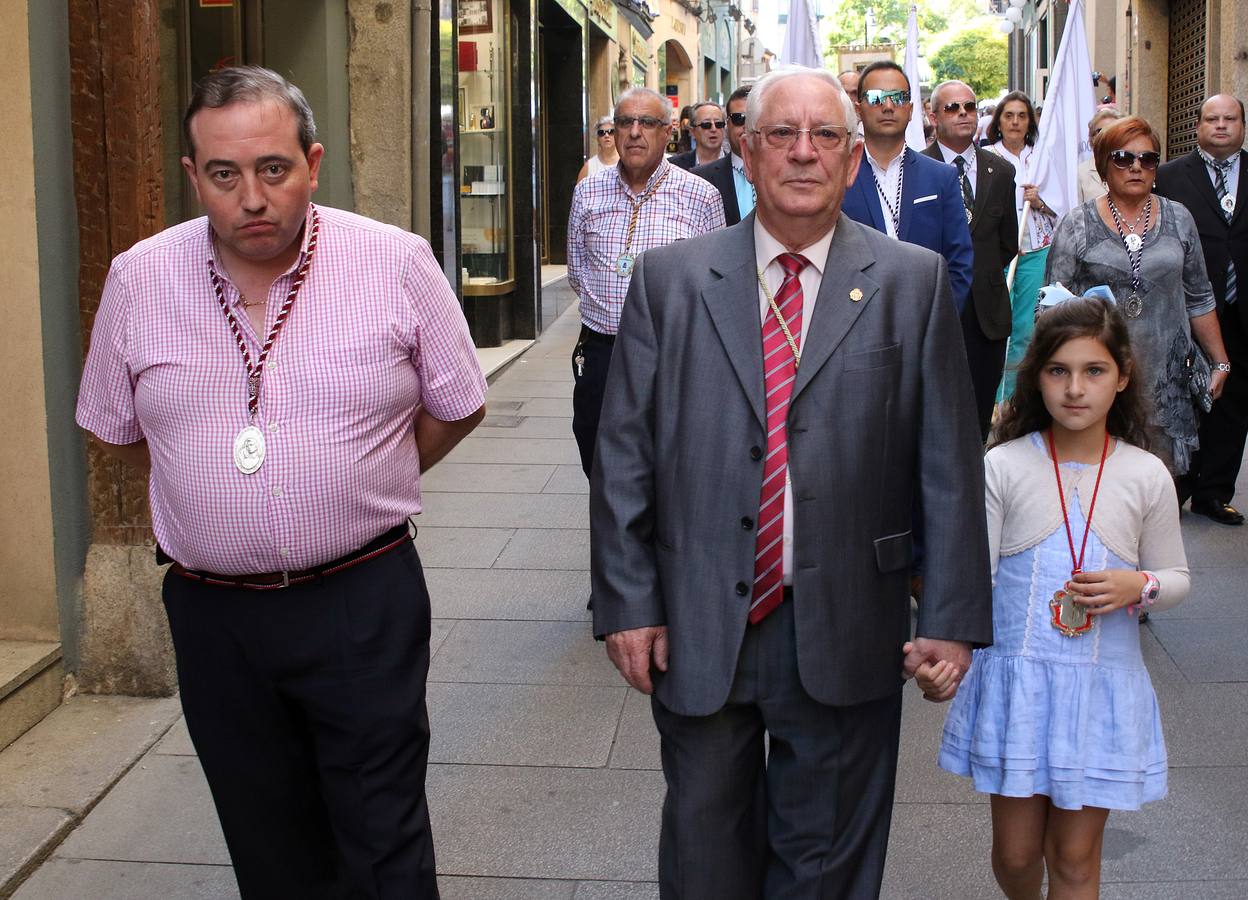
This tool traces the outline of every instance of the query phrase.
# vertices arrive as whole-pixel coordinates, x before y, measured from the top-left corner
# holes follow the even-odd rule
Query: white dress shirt
[[[798,275],[803,294],[803,302],[799,349],[804,351],[809,328],[822,279],[823,272],[834,231],[834,226],[823,238],[799,252],[811,263]],[[779,290],[784,280],[784,270],[776,258],[790,251],[767,231],[760,220],[756,218],[753,229],[756,252],[756,266],[773,297]],[[792,488],[789,469],[786,473],[784,509],[782,568],[784,585],[792,586],[793,554],[793,511]],[[767,295],[760,285],[758,292],[760,307],[760,325],[764,326],[772,313]]]
[[[965,173],[969,181],[972,198],[976,193],[977,162],[975,148],[973,144],[961,153],[955,152],[942,143],[937,142],[937,146],[945,162],[956,167],[956,158],[960,156],[965,160]]]
[[[896,214],[899,222],[901,210],[900,192],[899,188],[902,175],[902,161],[905,150],[904,145],[887,166],[883,166],[863,147],[877,184],[876,195],[881,207],[887,235],[895,239],[898,235],[889,207],[892,206],[892,212]]]

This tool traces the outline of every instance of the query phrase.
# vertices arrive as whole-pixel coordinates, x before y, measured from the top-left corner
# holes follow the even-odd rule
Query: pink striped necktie
[[[749,614],[750,624],[756,624],[781,604],[783,597],[783,553],[785,492],[787,469],[787,415],[797,369],[794,353],[773,311],[769,309],[762,328],[767,439],[757,532],[754,589]],[[774,300],[795,342],[800,349],[803,295],[799,274],[810,262],[799,254],[785,253],[776,258],[786,274]]]

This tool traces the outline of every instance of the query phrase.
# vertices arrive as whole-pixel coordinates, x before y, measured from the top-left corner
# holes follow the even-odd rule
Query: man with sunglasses
[[[1014,166],[993,153],[974,147],[973,138],[978,124],[975,92],[963,82],[951,80],[937,85],[930,96],[936,128],[936,140],[923,152],[928,157],[955,167],[973,243],[973,269],[971,301],[960,316],[976,400],[981,436],[987,440],[997,389],[1003,373],[1007,340],[1011,330],[1012,311],[1004,273],[1017,251],[1017,215],[1014,205]]]
[[[655,91],[634,86],[621,94],[614,111],[615,142],[620,162],[583,180],[575,187],[568,226],[568,284],[578,295],[583,328],[572,353],[573,392],[573,428],[586,478],[590,475],[604,387],[616,334],[635,263],[644,251],[724,227],[723,203],[712,185],[663,159],[673,111],[667,99]]]
[[[1180,502],[1191,496],[1191,510],[1226,525],[1242,525],[1245,517],[1231,504],[1248,434],[1248,211],[1248,155],[1244,151],[1245,128],[1244,103],[1232,95],[1222,94],[1209,97],[1198,111],[1197,149],[1158,168],[1154,193],[1183,204],[1194,216],[1217,306],[1217,312],[1230,370],[1220,395],[1199,427],[1200,450],[1193,454],[1187,474],[1178,480]]]
[[[667,786],[659,845],[659,891],[663,899],[876,898],[882,879],[894,793],[904,671],[945,659],[965,672],[972,643],[991,640],[991,605],[980,442],[945,266],[935,253],[890,239],[841,215],[841,201],[862,154],[852,105],[832,72],[787,65],[761,77],[747,99],[743,160],[758,196],[755,211],[738,226],[645,253],[632,279],[608,383],[590,498],[594,629],[630,686],[651,695]],[[928,583],[913,645],[909,645],[912,498],[928,496]]]
[[[728,119],[727,135],[730,153],[709,164],[696,166],[691,172],[707,180],[719,190],[724,205],[726,224],[731,227],[739,222],[753,210],[755,202],[755,191],[746,174],[741,153],[741,142],[745,127],[745,109],[750,86],[737,88],[731,95],[727,103]]]
[[[691,127],[695,145],[692,150],[669,157],[669,163],[689,171],[696,166],[710,164],[723,156],[727,122],[723,109],[716,103],[705,101],[695,105],[692,112]]]
[[[865,67],[860,74],[858,110],[862,123],[865,148],[857,177],[846,193],[843,208],[847,216],[899,240],[925,246],[946,258],[954,302],[960,314],[967,304],[972,284],[972,243],[960,187],[954,170],[905,147],[905,133],[912,114],[911,87],[902,67],[891,61],[877,61]]]

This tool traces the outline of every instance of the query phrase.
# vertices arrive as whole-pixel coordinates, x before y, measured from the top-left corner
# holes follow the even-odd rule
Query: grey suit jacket
[[[890,239],[841,216],[831,245],[789,411],[789,462],[794,494],[794,588],[799,672],[807,693],[824,704],[849,705],[885,696],[901,688],[902,643],[909,637],[912,510],[921,493],[926,542],[925,587],[917,634],[982,644],[991,642],[991,596],[984,507],[982,449],[959,327],[943,260],[931,251]],[[706,715],[721,709],[728,695],[747,624],[765,444],[760,313],[751,215],[734,227],[648,251],[640,257],[630,285],[606,387],[591,489],[591,559],[596,635],[663,623],[669,628],[670,670],[656,681],[659,701],[681,715]]]

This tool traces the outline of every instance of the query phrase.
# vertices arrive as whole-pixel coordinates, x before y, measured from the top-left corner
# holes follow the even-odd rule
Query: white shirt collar
[[[730,153],[731,165],[734,169],[744,173],[744,165],[742,157],[734,153]]]
[[[782,254],[790,252],[782,243],[769,233],[759,218],[756,215],[753,228],[757,262],[759,270],[763,271]],[[816,242],[797,252],[808,260],[821,278],[835,230],[835,223],[832,228]]]
[[[881,165],[879,161],[867,150],[864,143],[864,152],[873,168],[878,172],[883,174],[895,168],[899,168],[906,149],[904,144],[901,149],[886,166]]]
[[[970,145],[961,153],[954,151],[942,143],[938,141],[937,145],[945,162],[952,165],[955,159],[960,156],[966,160],[968,168],[974,166],[975,162],[974,144]]]

